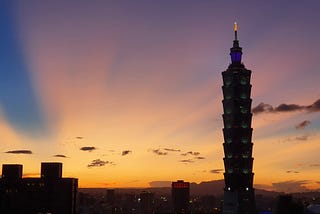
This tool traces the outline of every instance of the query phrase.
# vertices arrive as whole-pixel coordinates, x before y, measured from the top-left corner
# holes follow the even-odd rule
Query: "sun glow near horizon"
[[[93,4],[88,7],[79,2],[76,7],[68,3],[51,2],[47,5],[22,2],[11,5],[15,21],[11,24],[17,35],[8,35],[15,43],[16,52],[21,54],[23,59],[18,62],[12,57],[12,62],[22,64],[19,69],[3,66],[0,78],[4,80],[9,76],[13,80],[9,85],[1,84],[0,105],[0,130],[3,137],[1,163],[20,163],[24,165],[24,175],[34,175],[39,172],[41,161],[57,161],[63,163],[63,176],[68,177],[79,177],[79,187],[147,187],[151,181],[171,181],[182,179],[192,182],[197,182],[223,179],[222,91],[221,73],[229,64],[229,49],[232,45],[233,33],[229,23],[233,21],[226,15],[239,10],[235,8],[217,10],[212,1],[207,7],[201,3],[196,8],[193,2],[182,5],[142,5],[130,3],[126,6],[116,3],[112,6],[106,3]],[[296,181],[295,185],[316,189],[320,188],[317,178],[319,163],[316,152],[319,147],[319,110],[310,111],[306,108],[319,99],[320,94],[315,93],[320,75],[314,71],[319,44],[310,44],[319,32],[300,22],[293,24],[284,19],[271,21],[256,12],[266,8],[256,5],[243,10],[254,13],[241,13],[237,21],[241,22],[241,36],[240,43],[243,48],[244,62],[247,68],[252,70],[252,90],[253,108],[264,102],[263,108],[272,107],[273,111],[262,110],[253,116],[253,148],[255,183],[268,186],[271,190],[274,183]],[[276,111],[280,104],[296,104],[296,110]],[[23,120],[32,114],[32,110],[37,112],[39,119],[24,124]],[[6,153],[6,151],[31,150],[32,154]],[[299,17],[294,8],[286,14],[293,18]],[[16,119],[17,112],[27,116]],[[257,29],[262,24],[270,30]],[[273,14],[272,8],[264,13]],[[238,31],[236,22],[233,30]],[[29,94],[23,93],[27,87]],[[18,98],[16,102],[9,96]],[[299,33],[293,33],[299,28]]]

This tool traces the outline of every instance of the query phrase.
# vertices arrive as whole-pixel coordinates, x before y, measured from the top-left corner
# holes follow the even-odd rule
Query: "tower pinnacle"
[[[235,38],[233,42],[233,46],[230,50],[231,62],[233,63],[230,65],[237,65],[241,64],[242,53],[242,49],[239,45],[239,42],[237,36],[238,25],[237,22],[234,22],[234,28]]]
[[[234,22],[234,28],[235,36],[235,40],[237,40],[237,31],[238,27],[237,22]]]
[[[251,86],[250,81],[251,75],[251,71],[245,68],[244,64],[241,62],[242,54],[242,50],[237,39],[237,32],[238,28],[237,23],[234,23],[235,41],[234,39],[232,48],[230,49],[231,63],[226,70],[222,72],[223,80],[223,84],[222,88],[223,92],[223,118],[224,126],[223,131],[224,141],[223,145],[224,149],[224,163],[225,169],[224,176],[225,186],[224,191],[223,214],[255,214],[255,197],[253,185],[253,180],[254,176],[253,169],[253,163],[252,150],[253,146],[252,139],[252,132],[253,130],[251,126],[252,119],[251,106],[252,101],[251,96]]]

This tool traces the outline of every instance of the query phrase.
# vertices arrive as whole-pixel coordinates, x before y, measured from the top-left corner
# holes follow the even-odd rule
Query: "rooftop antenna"
[[[234,22],[234,28],[235,36],[235,40],[237,40],[237,32],[238,26],[236,22]]]

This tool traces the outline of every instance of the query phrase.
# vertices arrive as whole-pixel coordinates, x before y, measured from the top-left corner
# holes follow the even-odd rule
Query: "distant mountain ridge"
[[[212,181],[205,181],[198,184],[193,182],[194,183],[190,183],[190,194],[193,195],[223,195],[224,184],[224,180],[214,180]],[[90,193],[99,193],[99,192],[104,194],[106,189],[116,189],[117,192],[122,193],[138,193],[142,191],[148,191],[153,192],[159,194],[171,194],[171,187],[149,187],[145,188],[79,188],[79,192]],[[261,189],[256,189],[255,192],[256,195],[263,195],[271,197],[275,197],[279,195],[279,194],[283,194],[282,192],[270,191],[265,190]]]

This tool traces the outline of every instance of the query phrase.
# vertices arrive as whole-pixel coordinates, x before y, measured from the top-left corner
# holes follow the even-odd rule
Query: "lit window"
[[[248,189],[250,188],[246,187],[246,191],[250,190]]]
[[[231,123],[227,123],[226,126],[226,128],[231,128]]]
[[[246,99],[247,97],[246,93],[242,93],[240,97],[243,99]]]
[[[232,79],[230,78],[225,78],[225,85],[227,86],[231,85],[232,81]]]
[[[230,94],[226,94],[225,97],[226,101],[227,100],[231,99],[232,96]]]
[[[247,169],[243,169],[243,173],[246,174],[250,173],[249,172],[249,170]]]
[[[242,138],[241,141],[242,143],[247,144],[248,143],[248,139],[246,138]]]
[[[228,169],[228,173],[233,173],[233,169]]]
[[[240,82],[241,85],[246,85],[247,83],[247,78],[245,77],[241,77]]]
[[[248,124],[244,121],[242,121],[241,126],[243,128],[247,128],[248,126]]]
[[[248,155],[247,154],[243,154],[242,157],[244,158],[248,158]]]
[[[242,106],[240,106],[240,111],[242,114],[246,114],[248,111],[248,109],[246,107]]]

